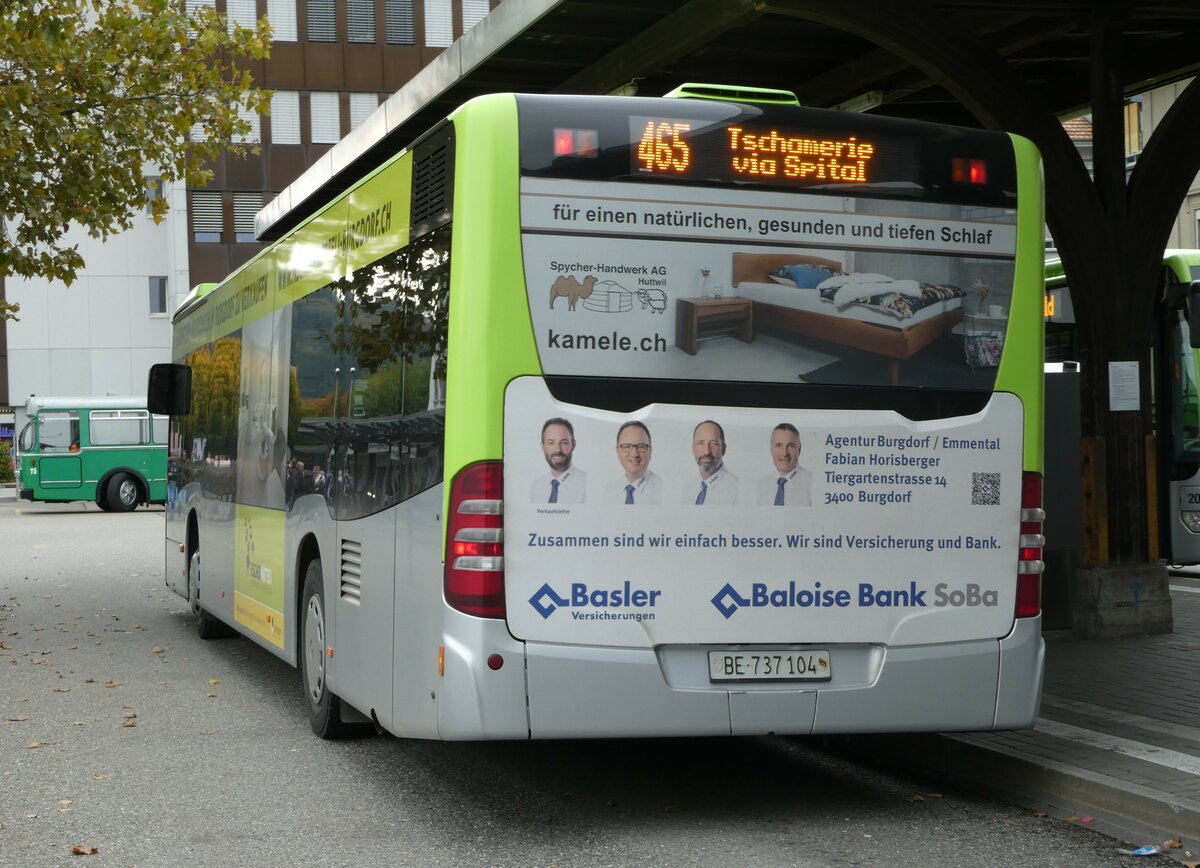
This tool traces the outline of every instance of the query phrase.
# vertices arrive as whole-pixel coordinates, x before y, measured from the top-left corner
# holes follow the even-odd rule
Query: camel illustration
[[[553,284],[550,293],[550,308],[554,309],[554,303],[557,297],[567,298],[569,310],[574,311],[577,303],[580,298],[586,299],[591,296],[594,287],[597,281],[597,277],[591,276],[585,277],[581,285],[574,276],[560,276]]]

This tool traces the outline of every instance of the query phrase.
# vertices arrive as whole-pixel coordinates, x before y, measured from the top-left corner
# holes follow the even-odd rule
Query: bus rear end
[[[709,100],[510,96],[478,100],[459,112],[448,378],[444,679],[439,724],[442,737],[530,736],[534,738],[1007,729],[1032,725],[1040,695],[1042,207],[1039,156],[1027,141],[1003,134],[785,106]],[[489,195],[474,198],[471,173],[489,174]],[[450,682],[469,686],[470,701],[454,702]]]

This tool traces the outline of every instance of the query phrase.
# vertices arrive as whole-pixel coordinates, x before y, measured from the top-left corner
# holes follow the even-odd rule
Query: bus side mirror
[[[147,406],[151,413],[172,416],[184,416],[190,414],[191,396],[191,369],[185,365],[162,363],[152,365],[149,372],[147,391]]]

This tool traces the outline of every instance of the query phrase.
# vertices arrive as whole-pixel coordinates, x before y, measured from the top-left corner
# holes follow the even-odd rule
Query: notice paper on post
[[[1110,411],[1136,411],[1140,409],[1139,374],[1139,363],[1135,361],[1127,362],[1109,362],[1109,395]]]

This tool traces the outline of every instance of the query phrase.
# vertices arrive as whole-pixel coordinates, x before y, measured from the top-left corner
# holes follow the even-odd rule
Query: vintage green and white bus
[[[167,584],[189,599],[202,636],[235,630],[301,669],[314,731],[329,738],[366,719],[397,735],[446,740],[997,729],[1030,727],[1038,710],[1044,645],[1040,634],[1043,208],[1039,153],[1019,136],[803,108],[781,94],[687,87],[665,98],[493,94],[476,98],[321,207],[217,287],[195,290],[174,316],[174,364],[151,371],[151,407],[171,409],[179,486],[166,515]]]
[[[93,501],[106,511],[128,512],[145,503],[160,504],[167,500],[167,448],[168,418],[150,414],[144,397],[30,397],[25,404],[26,421],[17,441],[18,488],[21,499],[33,501]]]

